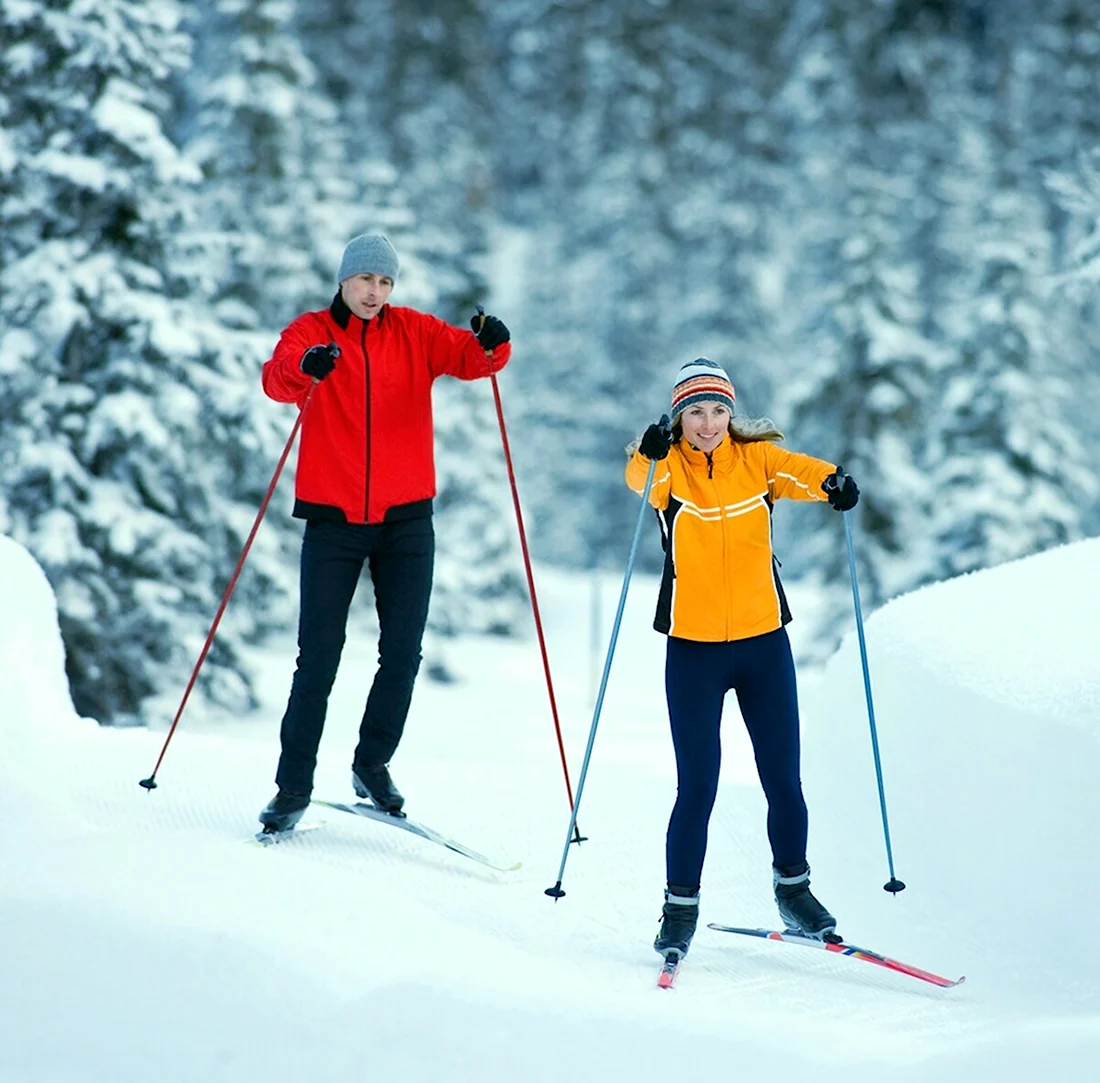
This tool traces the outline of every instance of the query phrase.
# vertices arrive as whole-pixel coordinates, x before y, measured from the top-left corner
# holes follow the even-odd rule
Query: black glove
[[[638,450],[646,458],[652,460],[662,460],[667,457],[672,441],[672,437],[667,416],[646,429],[641,439]]]
[[[303,372],[320,381],[329,375],[335,367],[335,360],[340,354],[340,349],[333,341],[324,346],[314,346],[307,350],[303,355],[300,362],[300,367]]]
[[[490,352],[499,346],[510,341],[510,333],[503,321],[494,316],[486,316],[480,312],[471,319],[471,326],[483,349]]]
[[[821,487],[826,496],[829,503],[834,510],[844,512],[852,509],[858,501],[859,490],[853,478],[843,474],[839,466],[837,473],[826,478]]]

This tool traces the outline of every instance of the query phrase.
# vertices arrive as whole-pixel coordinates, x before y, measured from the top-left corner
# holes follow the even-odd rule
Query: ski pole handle
[[[480,302],[475,305],[477,315],[479,320],[476,335],[480,336],[480,333],[484,326],[486,318],[484,307]],[[487,358],[492,355],[492,350],[484,350],[483,346],[484,353]]]

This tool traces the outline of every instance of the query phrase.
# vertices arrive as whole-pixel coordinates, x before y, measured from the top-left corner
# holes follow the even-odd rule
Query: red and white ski
[[[790,931],[781,932],[772,930],[744,928],[711,923],[707,926],[714,930],[821,949],[861,960],[924,981],[942,988],[951,988],[963,983],[966,978],[949,979],[914,966],[848,943],[842,940],[823,940]]]
[[[677,952],[669,952],[664,958],[658,978],[657,984],[659,989],[669,989],[673,988],[682,956]]]

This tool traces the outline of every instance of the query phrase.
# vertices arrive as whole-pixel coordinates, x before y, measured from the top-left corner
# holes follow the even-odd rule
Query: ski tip
[[[275,845],[295,836],[318,828],[322,825],[322,821],[300,823],[286,831],[270,831],[265,829],[257,833],[248,841],[253,844],[265,847]]]
[[[907,970],[902,973],[906,973],[913,977],[919,978],[939,988],[946,989],[954,988],[965,983],[966,979],[965,975],[953,980],[926,972],[913,970]]]
[[[680,963],[683,957],[679,952],[673,951],[664,955],[657,983],[659,989],[669,989],[673,987]]]

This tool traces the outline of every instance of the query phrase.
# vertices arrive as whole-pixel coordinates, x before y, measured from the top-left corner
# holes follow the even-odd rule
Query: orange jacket
[[[654,628],[671,636],[695,641],[720,642],[743,639],[774,631],[791,620],[774,562],[771,541],[771,507],[778,497],[826,503],[821,484],[837,468],[825,461],[783,449],[771,441],[735,442],[727,438],[709,455],[681,440],[673,445],[667,458],[657,462],[648,501],[660,512],[665,543],[665,563]],[[643,491],[650,461],[636,451],[626,468],[626,484],[639,495]]]

